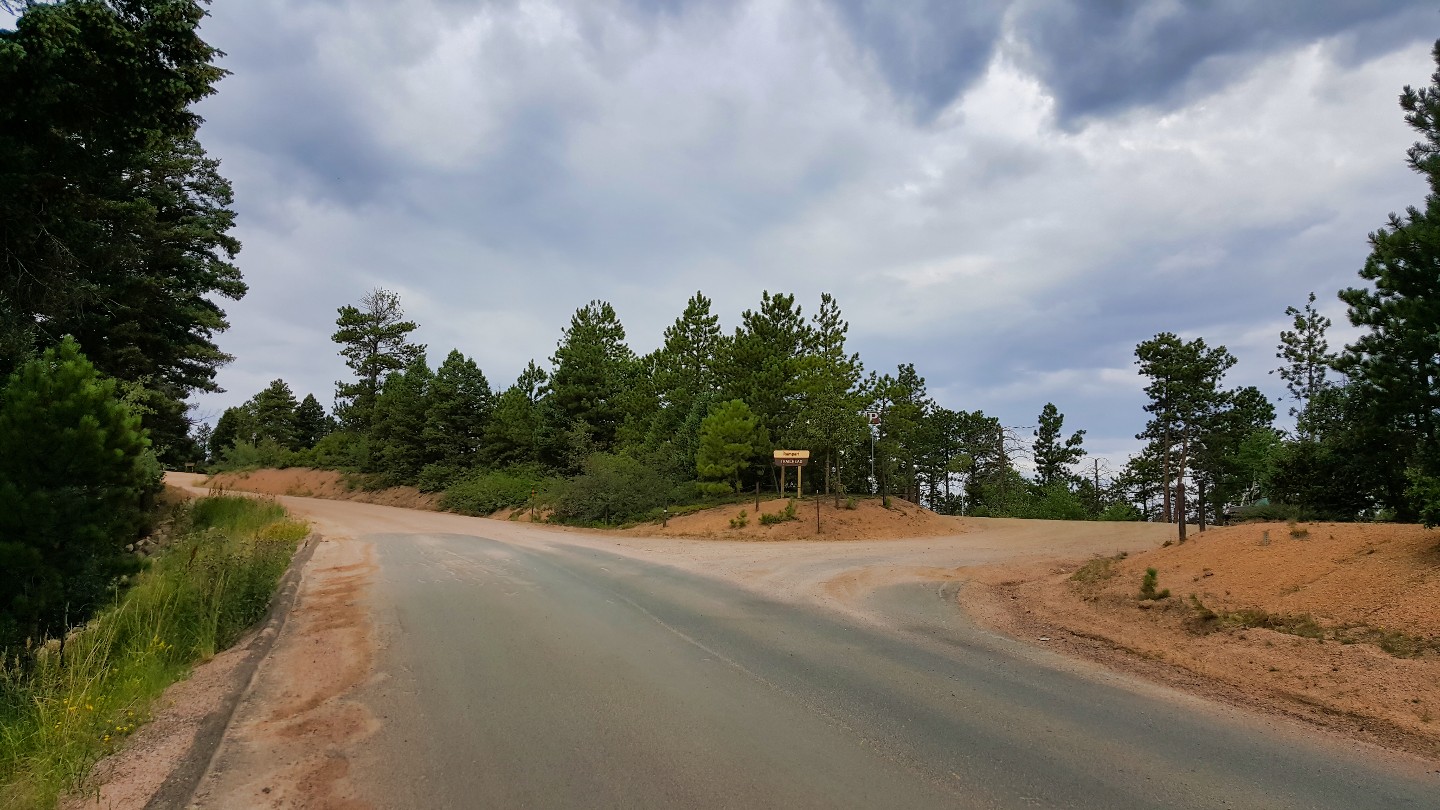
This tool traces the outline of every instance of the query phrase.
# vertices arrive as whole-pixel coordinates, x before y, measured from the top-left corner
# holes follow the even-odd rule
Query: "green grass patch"
[[[8,655],[0,663],[0,806],[11,808],[50,808],[62,792],[79,787],[93,762],[121,746],[125,738],[148,719],[149,703],[195,664],[231,645],[265,613],[277,583],[308,526],[290,519],[277,502],[237,496],[216,496],[195,501],[177,519],[177,540],[154,559],[127,590],[117,588],[113,605],[62,639],[49,639],[36,649]]]

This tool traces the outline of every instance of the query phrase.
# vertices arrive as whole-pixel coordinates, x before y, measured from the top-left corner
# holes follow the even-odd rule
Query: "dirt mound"
[[[838,509],[833,498],[820,498],[818,532],[816,499],[794,502],[794,519],[768,526],[760,522],[760,514],[782,514],[790,503],[788,499],[762,499],[758,515],[753,502],[717,507],[670,518],[667,526],[648,524],[625,530],[627,534],[657,537],[678,537],[765,541],[792,540],[880,540],[958,535],[966,530],[957,518],[939,515],[898,498],[891,498],[891,508],[885,508],[879,498],[856,499],[850,509],[844,500]]]
[[[362,502],[417,509],[438,510],[439,495],[423,493],[412,487],[394,487],[376,490],[362,489],[340,472],[305,468],[289,468],[220,473],[207,479],[204,485],[212,489],[233,490],[280,496],[304,497]]]
[[[961,598],[981,617],[1022,638],[1044,638],[1044,643],[1238,703],[1263,707],[1440,759],[1440,533],[1409,524],[1269,524],[1232,526],[1192,536],[1189,542],[1141,552],[1128,557],[976,572],[987,587],[970,588]],[[1149,567],[1157,570],[1157,587],[1172,594],[1161,600],[1140,600],[1141,581]]]

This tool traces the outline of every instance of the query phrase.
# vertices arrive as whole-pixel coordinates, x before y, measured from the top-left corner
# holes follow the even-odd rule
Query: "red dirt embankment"
[[[976,570],[977,585],[961,596],[983,619],[1023,638],[1046,638],[1044,643],[1240,703],[1263,706],[1428,756],[1440,758],[1440,533],[1409,524],[1246,524],[1192,535],[1190,542],[1142,552],[1124,559],[1083,561],[1029,568],[1007,567]],[[1157,570],[1158,589],[1171,591],[1169,599],[1141,600],[1140,587],[1147,567]]]
[[[415,487],[396,487],[374,490],[361,489],[340,472],[305,468],[288,468],[219,473],[210,477],[204,484],[212,489],[241,491],[279,496],[305,497],[353,501],[417,509],[438,510],[439,495],[419,492]]]
[[[671,518],[666,526],[647,524],[625,529],[626,534],[650,537],[672,537],[759,541],[794,540],[880,540],[961,535],[966,530],[959,519],[934,513],[899,498],[890,498],[891,508],[885,508],[879,498],[856,499],[850,509],[844,499],[838,509],[833,498],[820,498],[818,531],[816,500],[812,498],[795,502],[794,519],[770,525],[761,524],[760,514],[781,514],[787,507],[789,500],[770,497],[761,500],[760,513],[756,512],[753,502],[711,508]]]

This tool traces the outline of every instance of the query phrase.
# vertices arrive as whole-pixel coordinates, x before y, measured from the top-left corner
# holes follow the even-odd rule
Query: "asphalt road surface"
[[[374,564],[362,606],[377,639],[369,677],[350,695],[375,719],[361,742],[330,755],[353,759],[347,796],[377,807],[730,807],[1438,808],[1440,788],[1436,767],[1310,732],[1289,721],[1254,715],[1071,661],[971,626],[953,599],[957,582],[897,582],[867,591],[846,610],[747,583],[707,556],[668,557],[660,540],[645,543],[364,505],[286,499],[333,537],[373,547]],[[927,558],[966,560],[988,544],[970,535],[925,543]],[[874,566],[876,545],[833,544],[836,571],[859,560]],[[210,805],[243,805],[247,798],[212,785]],[[762,568],[785,554],[770,547],[753,551]],[[825,555],[809,548],[808,566]]]

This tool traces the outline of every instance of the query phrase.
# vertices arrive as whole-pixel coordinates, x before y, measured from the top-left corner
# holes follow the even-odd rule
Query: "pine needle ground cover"
[[[0,806],[11,808],[52,808],[63,791],[79,788],[92,763],[122,745],[126,737],[147,720],[150,703],[170,684],[186,676],[192,666],[235,643],[265,612],[276,587],[308,525],[291,519],[277,502],[236,496],[217,496],[184,506],[176,521],[176,540],[126,589],[116,591],[113,605],[62,639],[48,639],[36,649],[8,656],[0,665]]]

